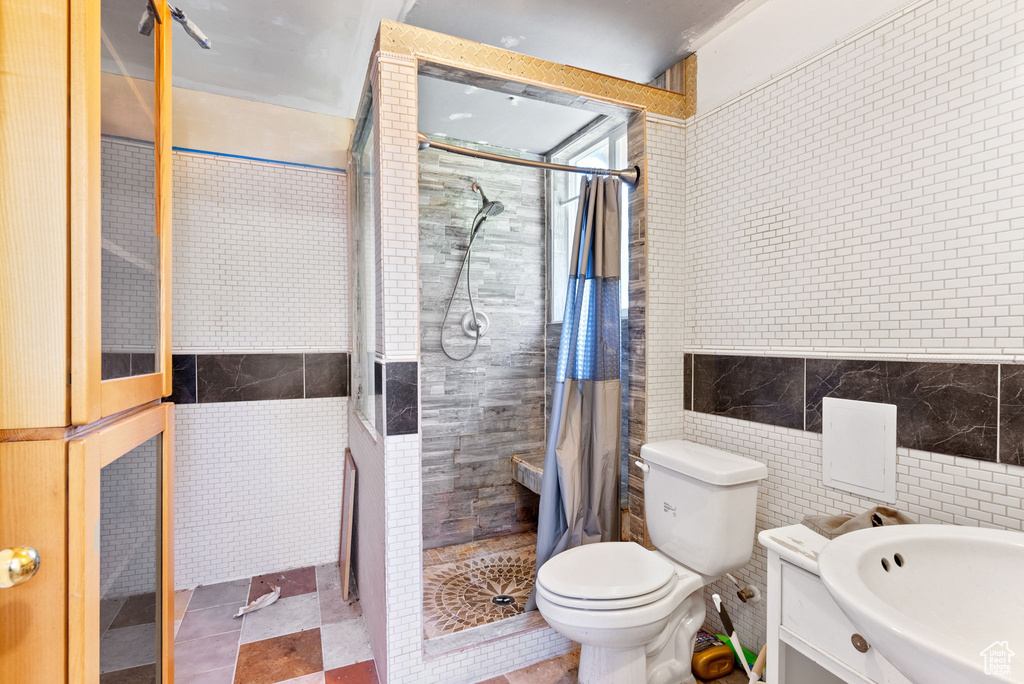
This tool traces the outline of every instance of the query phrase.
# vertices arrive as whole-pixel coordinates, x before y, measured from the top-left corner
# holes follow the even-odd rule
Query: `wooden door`
[[[118,510],[125,511],[123,496],[146,491],[139,499],[143,520],[150,528],[135,527],[135,534],[142,533],[147,543],[135,546],[136,559],[152,564],[152,583],[144,582],[144,592],[155,591],[155,639],[144,651],[155,658],[138,664],[147,667],[154,664],[153,682],[173,684],[173,486],[173,404],[155,404],[73,440],[68,445],[68,633],[68,684],[98,684],[100,673],[121,669],[101,660],[101,637],[100,603],[114,579],[107,573],[105,559],[122,571],[126,561],[120,550],[111,555],[107,542],[100,539],[111,522],[109,511],[101,510],[101,500],[112,495],[119,500]],[[109,491],[111,472],[120,463],[125,464],[133,475],[127,489]],[[150,475],[138,476],[144,463],[131,455],[145,455],[147,447],[153,447],[149,464],[154,467]]]
[[[67,395],[69,366],[67,325],[68,297],[68,0],[0,0],[0,211],[0,431],[64,426],[70,422]]]
[[[21,584],[0,590],[0,682],[17,682],[21,684],[62,684],[66,675],[65,647],[66,637],[66,442],[58,440],[47,441],[0,443],[0,548],[31,547],[38,551],[41,561],[36,575]]]

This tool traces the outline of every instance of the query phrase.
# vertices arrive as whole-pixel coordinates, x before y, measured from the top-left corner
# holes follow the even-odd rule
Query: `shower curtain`
[[[620,341],[620,215],[621,181],[616,178],[583,178],[570,260],[567,295],[560,342],[539,509],[536,569],[558,552],[587,543],[618,540],[620,535],[619,483],[621,420]],[[537,607],[532,593],[526,609]]]

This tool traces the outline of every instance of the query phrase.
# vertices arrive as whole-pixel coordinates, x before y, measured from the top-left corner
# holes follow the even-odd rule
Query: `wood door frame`
[[[155,115],[155,232],[159,244],[158,307],[155,373],[102,381],[102,252],[101,167],[100,0],[83,0],[70,3],[69,125],[70,245],[70,313],[71,371],[70,412],[72,425],[85,425],[172,393],[171,362],[172,210],[171,69],[172,20],[165,0],[155,2],[163,22],[154,25]]]
[[[161,635],[161,683],[172,684],[174,680],[173,654],[174,626],[173,531],[173,450],[174,440],[173,403],[158,404],[68,442],[68,684],[99,684],[100,650],[99,615],[100,559],[96,535],[100,517],[100,470],[153,437],[161,436],[161,463],[158,487],[160,492],[157,561],[161,598],[158,604],[157,619]]]

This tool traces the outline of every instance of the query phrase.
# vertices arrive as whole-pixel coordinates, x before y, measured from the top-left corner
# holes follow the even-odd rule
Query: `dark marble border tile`
[[[384,401],[384,364],[379,361],[374,361],[374,426],[378,434],[382,436],[385,434],[384,427],[385,422]]]
[[[239,401],[247,401],[302,398],[304,393],[303,382],[303,354],[216,354],[212,355],[199,355],[197,359],[197,379],[198,399],[200,403]]]
[[[981,364],[853,360],[807,359],[806,393],[807,430],[820,433],[822,429],[821,416],[822,398],[829,397],[895,404],[897,408],[897,444],[902,447],[985,460],[996,460],[997,370],[995,365]]]
[[[172,393],[166,400],[179,404],[192,404],[197,402],[197,357],[193,354],[173,354],[172,359]]]
[[[385,370],[386,436],[413,434],[417,432],[419,424],[418,362],[394,362],[386,364]]]
[[[998,366],[991,364],[930,363],[924,362],[886,362],[887,400],[897,406],[897,442],[904,447],[995,462],[997,456]]]
[[[1000,395],[1000,435],[999,462],[1024,466],[1024,365],[1003,365],[999,367],[1001,372]]]
[[[693,404],[693,387],[692,380],[693,354],[688,353],[684,353],[683,360],[683,396],[684,410],[692,410]]]
[[[701,412],[796,429],[804,429],[804,403],[803,390],[804,360],[795,358],[705,355],[696,354],[693,363],[693,410]]]
[[[180,404],[287,399],[342,397],[349,397],[350,379],[350,354],[346,351],[308,354],[173,354],[172,359],[172,394],[164,400]]]
[[[156,356],[154,353],[131,353],[131,375],[135,376],[139,375],[150,374],[156,372],[156,366],[155,362]]]
[[[806,415],[805,430],[818,433],[822,433],[822,399],[828,397],[882,403],[887,402],[885,361],[864,360],[806,359]]]
[[[101,379],[105,380],[131,376],[131,353],[106,352],[102,352],[101,357]]]
[[[349,395],[349,353],[313,353],[304,355],[305,398],[345,397]]]

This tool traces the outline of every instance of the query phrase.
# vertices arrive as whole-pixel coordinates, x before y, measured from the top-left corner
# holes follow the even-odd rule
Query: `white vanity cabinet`
[[[850,622],[830,595],[818,574],[817,556],[828,540],[802,524],[762,531],[757,538],[768,551],[767,637],[768,652],[766,681],[770,684],[835,684],[839,682],[854,684],[912,684],[905,676],[857,634],[857,628]],[[862,651],[854,645],[858,641]]]

